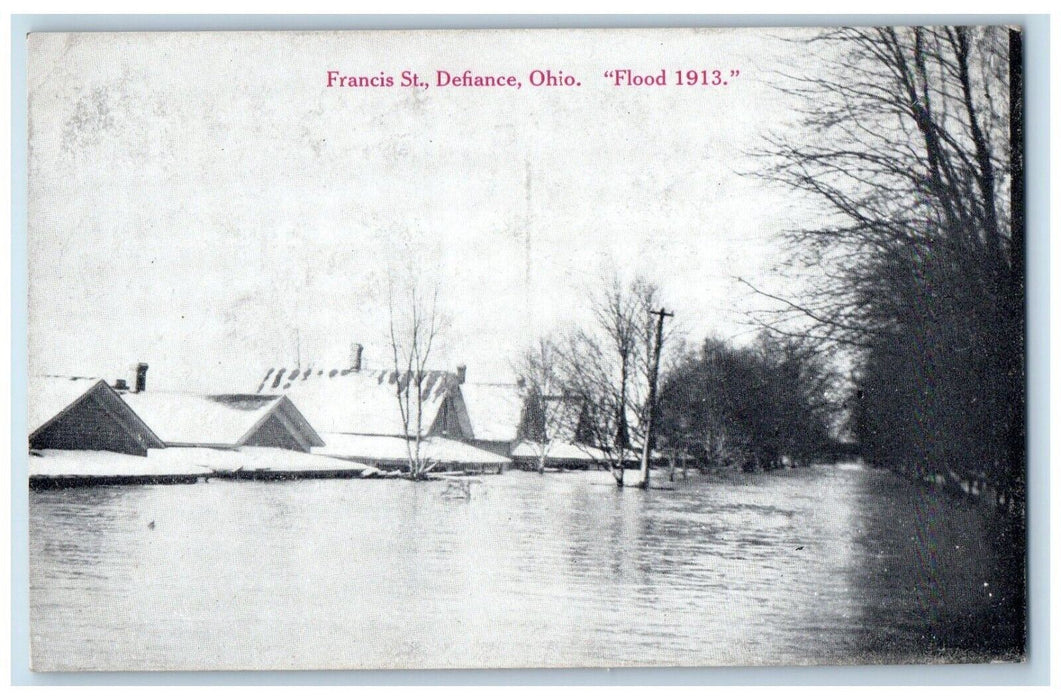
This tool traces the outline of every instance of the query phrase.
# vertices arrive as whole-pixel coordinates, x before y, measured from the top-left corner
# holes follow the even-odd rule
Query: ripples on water
[[[607,472],[540,475],[516,472],[473,482],[470,499],[450,498],[443,482],[328,480],[275,483],[215,481],[193,485],[72,489],[30,493],[31,649],[35,669],[239,669],[801,664],[966,657],[979,651],[953,630],[984,619],[999,585],[975,509],[925,496],[883,472],[820,467],[779,473],[705,478],[673,483],[673,490],[616,489]]]

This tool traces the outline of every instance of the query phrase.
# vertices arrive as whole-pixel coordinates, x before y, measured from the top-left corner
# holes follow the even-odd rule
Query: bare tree
[[[639,276],[630,285],[623,285],[616,274],[606,281],[604,289],[591,303],[593,324],[569,334],[559,348],[558,356],[565,389],[570,396],[577,398],[584,408],[581,430],[588,454],[610,470],[618,486],[624,486],[624,469],[637,457],[636,443],[644,438],[643,431],[647,419],[649,378],[654,329],[650,313],[656,305],[659,289]]]
[[[788,232],[806,263],[824,265],[829,273],[802,305],[783,299],[784,315],[810,322],[813,332],[838,342],[864,346],[874,333],[885,333],[905,300],[883,286],[880,265],[890,265],[892,274],[921,265],[926,248],[969,249],[1000,253],[1008,234],[1008,204],[1003,185],[1007,178],[1005,60],[1005,33],[999,28],[934,27],[826,29],[808,43],[819,59],[814,76],[785,76],[784,90],[805,98],[807,105],[793,134],[772,137],[766,155],[773,164],[765,175],[825,203],[825,225]],[[875,304],[868,303],[868,291],[885,293]],[[1001,264],[1006,256],[997,255],[993,262]]]
[[[562,435],[570,433],[573,426],[568,424],[570,412],[567,408],[567,399],[561,379],[557,344],[551,337],[541,337],[533,346],[522,353],[515,367],[516,373],[519,377],[524,410],[521,422],[521,439],[533,448],[537,460],[539,473],[544,473],[546,463],[553,446]]]
[[[396,387],[396,398],[400,413],[407,450],[407,461],[409,476],[412,480],[423,480],[437,465],[437,461],[428,458],[423,447],[425,426],[424,422],[425,386],[431,354],[443,323],[438,307],[439,290],[436,283],[426,295],[415,278],[396,293],[393,277],[388,285],[389,329],[393,366],[397,376]]]

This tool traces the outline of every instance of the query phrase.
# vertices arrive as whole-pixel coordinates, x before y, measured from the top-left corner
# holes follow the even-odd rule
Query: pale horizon
[[[800,60],[801,46],[776,39],[801,30],[608,31],[583,42],[544,30],[491,42],[491,33],[260,34],[253,41],[222,34],[34,35],[30,39],[29,372],[101,376],[112,381],[140,361],[151,365],[149,387],[206,391],[251,391],[269,367],[344,366],[351,342],[365,345],[365,367],[388,368],[386,281],[395,269],[412,268],[439,282],[440,305],[451,321],[431,364],[441,370],[467,364],[469,382],[511,381],[513,358],[539,335],[578,322],[587,289],[610,267],[626,278],[639,273],[660,285],[664,303],[693,344],[709,333],[740,340],[753,336],[743,312],[763,305],[736,278],[779,284],[780,231],[793,223],[794,196],[739,174],[757,166],[746,154],[791,117],[785,96],[768,86],[769,72]],[[450,66],[527,73],[545,56],[550,67],[578,76],[585,86],[575,89],[326,89],[326,70],[369,73]],[[635,69],[697,65],[740,68],[740,78],[727,88],[613,88],[596,75],[605,67],[625,67],[633,54]]]

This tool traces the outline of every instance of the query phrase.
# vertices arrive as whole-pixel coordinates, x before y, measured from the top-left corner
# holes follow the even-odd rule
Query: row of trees
[[[694,459],[699,465],[751,469],[766,469],[807,462],[831,445],[836,408],[834,376],[816,353],[804,343],[764,332],[751,347],[738,347],[710,337],[698,348],[690,348],[673,328],[662,334],[661,363],[652,432],[656,454],[669,452],[672,459]],[[557,441],[578,445],[597,462],[610,469],[620,487],[624,482],[624,471],[642,455],[649,430],[659,317],[660,293],[658,287],[639,277],[625,285],[614,276],[591,302],[592,321],[571,331],[542,339],[522,355],[516,369],[524,387],[526,411],[523,436],[536,447],[539,471],[543,471]]]
[[[821,358],[845,357],[853,368],[850,427],[868,461],[918,477],[945,478],[957,485],[987,484],[1005,511],[1022,513],[1024,498],[1024,244],[1022,200],[1020,33],[1002,27],[828,28],[807,42],[816,72],[807,77],[781,76],[781,89],[804,99],[806,108],[790,128],[767,140],[761,177],[800,192],[819,205],[813,225],[788,231],[792,254],[789,268],[806,292],[799,297],[757,290],[781,305],[755,319],[767,331],[753,348],[733,348],[711,338],[691,354],[676,344],[665,348],[662,432],[666,444],[689,446],[713,462],[775,465],[785,458],[802,461],[816,452],[834,426],[834,384]],[[656,288],[640,280],[627,287],[614,283],[594,304],[594,326],[543,344],[553,375],[540,391],[572,397],[588,407],[580,428],[605,455],[617,476],[643,437]]]
[[[773,138],[763,155],[769,164],[763,175],[811,198],[823,214],[813,225],[788,232],[794,253],[789,269],[814,283],[807,294],[758,319],[769,327],[812,343],[821,352],[849,351],[855,365],[853,427],[865,456],[875,464],[918,477],[946,478],[952,484],[988,483],[1000,506],[1013,513],[1024,512],[1024,249],[1020,32],[1002,27],[943,27],[843,28],[823,31],[808,43],[819,58],[814,76],[784,79],[784,89],[806,98],[807,108],[794,128]]]
[[[837,410],[835,376],[812,348],[788,338],[763,332],[753,346],[736,347],[716,338],[707,338],[698,351],[684,354],[666,376],[662,392],[664,419],[661,426],[665,443],[694,453],[703,464],[756,470],[805,465],[828,451],[834,440]]]
[[[778,134],[765,150],[767,176],[819,205],[820,219],[788,233],[794,252],[789,270],[817,284],[761,322],[812,343],[822,352],[848,351],[855,365],[852,426],[864,456],[873,464],[923,481],[944,482],[964,498],[966,493],[995,502],[998,515],[989,531],[1005,584],[996,594],[999,616],[990,633],[993,642],[1024,649],[1026,545],[1025,257],[1022,40],[1019,28],[939,26],[829,29],[808,42],[819,58],[813,75],[783,78],[785,89],[805,98],[807,107],[792,130]]]

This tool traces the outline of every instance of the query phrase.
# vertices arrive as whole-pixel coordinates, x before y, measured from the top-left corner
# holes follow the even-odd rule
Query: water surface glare
[[[35,492],[30,494],[31,644],[34,670],[286,669],[799,664],[963,658],[978,651],[969,631],[982,628],[1001,585],[976,509],[914,490],[888,473],[860,468],[817,467],[786,472],[658,482],[669,490],[616,489],[606,472],[537,475],[517,472],[477,479],[468,499],[454,498],[444,482],[321,480],[282,482],[213,481],[193,485],[101,487]]]

